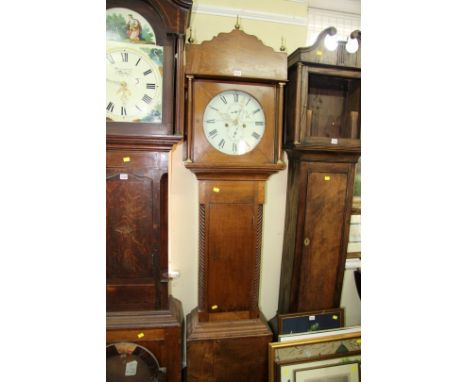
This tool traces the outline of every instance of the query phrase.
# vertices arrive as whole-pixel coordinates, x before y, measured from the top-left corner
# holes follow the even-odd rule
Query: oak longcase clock
[[[281,145],[283,110],[283,93],[286,80],[286,54],[277,52],[263,44],[257,37],[249,35],[238,29],[228,33],[221,33],[210,41],[188,45],[186,54],[187,100],[187,134],[185,166],[196,174],[199,184],[199,290],[198,307],[187,316],[188,381],[258,381],[266,378],[267,344],[271,339],[271,333],[258,307],[263,209],[266,181],[270,175],[286,167],[281,159]]]
[[[107,342],[113,344],[130,343],[137,347],[144,346],[158,361],[168,381],[180,381],[183,315],[180,302],[169,295],[168,252],[168,157],[173,145],[182,140],[184,114],[183,91],[185,31],[188,25],[192,0],[107,0],[106,21],[106,153],[107,157],[106,180],[106,219],[107,235],[106,256]],[[128,364],[122,365],[122,369],[139,375],[143,370],[133,369],[135,360],[128,358]]]
[[[326,36],[336,34],[336,29],[332,27],[322,31],[314,45],[294,51],[288,58],[288,73],[290,81],[287,88],[285,146],[289,161],[287,202],[279,301],[279,313],[291,313],[334,308],[339,308],[345,266],[353,192],[355,166],[360,156],[361,84],[360,51],[360,31],[354,31],[349,38],[356,40],[359,49],[353,53],[346,51],[346,42],[340,41],[335,51],[328,51],[324,42]]]

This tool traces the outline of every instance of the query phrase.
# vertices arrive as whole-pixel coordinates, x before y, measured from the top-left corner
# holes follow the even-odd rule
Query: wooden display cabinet
[[[290,82],[286,90],[286,115],[285,148],[289,158],[288,190],[278,313],[282,314],[334,308],[339,308],[345,266],[353,192],[355,165],[360,156],[360,50],[352,54],[345,51],[345,42],[340,42],[336,51],[328,53],[324,45],[325,35],[337,33],[333,27],[323,31],[313,46],[296,50],[288,58],[288,70]],[[355,31],[351,36],[360,39],[360,32]]]

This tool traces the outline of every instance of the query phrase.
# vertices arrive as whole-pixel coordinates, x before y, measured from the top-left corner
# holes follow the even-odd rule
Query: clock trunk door
[[[249,181],[200,181],[201,214],[200,227],[201,241],[200,245],[201,309],[204,313],[199,320],[224,320],[244,318],[254,318],[258,316],[258,292],[259,270],[263,199],[263,182]]]
[[[163,303],[161,297],[167,294],[163,290],[166,286],[161,284],[160,244],[160,228],[159,219],[161,210],[160,205],[160,186],[161,174],[155,169],[136,169],[122,168],[120,169],[108,169],[106,186],[107,212],[107,310],[135,310],[160,308]]]
[[[254,206],[250,204],[212,204],[210,208],[209,222],[210,226],[209,234],[210,238],[209,249],[208,269],[210,270],[209,279],[208,308],[213,312],[240,311],[248,311],[250,307],[250,299],[253,270],[255,266],[255,249],[253,245],[255,241],[254,216]]]
[[[303,194],[306,199],[305,205],[302,238],[298,245],[302,247],[302,263],[300,269],[300,278],[297,305],[297,311],[334,308],[339,304],[339,298],[337,284],[341,282],[339,278],[340,270],[343,265],[342,255],[343,251],[346,201],[347,200],[348,176],[346,169],[339,169],[348,165],[302,163],[302,173],[306,178],[306,190]]]

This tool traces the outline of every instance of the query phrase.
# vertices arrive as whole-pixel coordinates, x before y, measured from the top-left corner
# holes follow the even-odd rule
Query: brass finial
[[[188,41],[189,44],[190,42],[190,44],[194,42],[194,40],[192,36],[192,29],[190,26],[189,30],[189,34],[187,42]]]
[[[236,19],[235,29],[240,29],[239,16],[238,14],[237,17],[237,21]]]
[[[282,35],[281,40],[281,44],[280,48],[279,48],[281,52],[287,51],[286,50],[286,46],[284,44],[284,38]]]

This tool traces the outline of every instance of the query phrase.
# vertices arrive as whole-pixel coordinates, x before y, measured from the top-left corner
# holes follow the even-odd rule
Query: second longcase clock
[[[339,307],[344,273],[352,203],[355,165],[360,156],[360,50],[350,54],[345,48],[345,42],[339,42],[336,51],[328,51],[324,44],[325,37],[336,33],[335,27],[323,31],[313,46],[298,49],[288,57],[288,70],[290,82],[287,88],[285,146],[289,161],[287,206],[278,313],[290,313],[335,308]],[[350,37],[360,41],[360,32],[356,31]]]
[[[168,252],[168,157],[173,145],[182,140],[183,122],[183,62],[184,36],[191,10],[192,0],[107,0],[106,28],[107,44],[106,54],[107,74],[106,116],[107,120],[106,149],[107,153],[106,206],[107,245],[106,278],[107,313],[106,334],[108,349],[120,349],[121,353],[112,355],[108,360],[114,381],[120,371],[121,380],[136,378],[143,373],[133,352],[143,349],[155,359],[161,370],[154,371],[160,381],[162,373],[167,381],[179,382],[181,378],[183,313],[180,302],[169,295]]]

